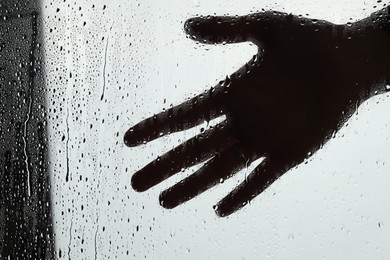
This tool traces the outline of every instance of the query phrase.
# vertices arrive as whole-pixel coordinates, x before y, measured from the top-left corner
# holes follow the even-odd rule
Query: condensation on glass
[[[215,204],[246,179],[263,158],[247,164],[231,178],[216,180],[221,184],[172,209],[164,209],[164,201],[159,200],[160,193],[197,171],[203,164],[183,168],[175,175],[145,192],[139,193],[133,189],[131,181],[133,174],[154,160],[161,160],[163,154],[200,133],[206,132],[222,122],[226,117],[207,120],[190,129],[159,138],[136,147],[127,147],[123,139],[127,130],[141,121],[203,93],[207,96],[211,87],[226,82],[227,77],[255,56],[259,50],[254,43],[246,42],[234,44],[205,44],[186,34],[185,21],[193,17],[214,15],[225,16],[245,15],[272,10],[339,24],[351,24],[390,4],[386,1],[341,0],[253,1],[242,2],[222,0],[212,1],[199,0],[189,1],[168,0],[163,2],[134,0],[128,1],[28,1],[2,0],[0,7],[0,259],[309,259],[383,259],[390,254],[387,244],[390,233],[389,189],[390,117],[390,102],[388,93],[377,95],[363,103],[342,128],[315,154],[291,170],[243,208],[227,217],[221,218],[215,214]]]

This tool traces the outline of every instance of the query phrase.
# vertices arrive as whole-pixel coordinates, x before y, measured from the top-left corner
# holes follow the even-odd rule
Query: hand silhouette
[[[390,32],[387,20],[389,16],[387,7],[361,21],[338,26],[326,21],[309,19],[278,12],[267,12],[235,17],[209,17],[188,19],[185,24],[185,30],[194,40],[209,44],[233,43],[250,41],[258,45],[258,54],[240,69],[208,91],[177,106],[143,121],[128,130],[123,139],[127,146],[133,147],[170,133],[185,130],[222,115],[227,116],[225,121],[185,142],[139,170],[132,178],[132,187],[138,191],[145,191],[181,170],[210,159],[198,171],[161,193],[160,202],[163,207],[172,208],[183,203],[228,178],[251,162],[261,157],[265,158],[242,183],[216,205],[215,209],[218,216],[226,216],[236,211],[262,192],[287,171],[303,161],[324,145],[353,113],[362,102],[375,94],[386,91],[389,68],[386,64],[390,59]]]

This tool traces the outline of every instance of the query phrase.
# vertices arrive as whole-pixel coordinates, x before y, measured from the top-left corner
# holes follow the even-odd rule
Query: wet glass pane
[[[0,2],[0,253],[2,259],[375,259],[385,259],[390,253],[387,243],[390,233],[389,189],[390,117],[390,70],[387,62],[390,58],[390,2],[357,0],[241,1],[215,0],[169,1],[26,1],[6,0]]]

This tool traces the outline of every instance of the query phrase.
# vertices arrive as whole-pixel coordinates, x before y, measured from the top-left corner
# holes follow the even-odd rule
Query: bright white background
[[[148,0],[82,1],[55,1],[43,0],[43,8],[49,124],[50,168],[52,183],[57,257],[77,259],[351,259],[386,259],[390,254],[388,243],[390,236],[390,101],[388,94],[378,96],[364,103],[341,131],[306,163],[290,171],[242,210],[226,218],[218,218],[211,207],[242,181],[253,165],[228,181],[173,210],[165,210],[159,206],[158,196],[161,191],[195,170],[189,169],[145,193],[137,193],[131,189],[130,180],[132,174],[159,155],[194,135],[200,128],[166,137],[137,148],[124,147],[123,134],[130,127],[139,121],[202,92],[236,70],[256,53],[256,47],[247,43],[223,46],[209,46],[198,44],[187,38],[183,30],[184,20],[197,15],[239,15],[270,9],[341,23],[359,20],[388,3],[375,1],[353,0],[238,1],[217,0],[213,1]],[[71,180],[65,182],[68,171]]]

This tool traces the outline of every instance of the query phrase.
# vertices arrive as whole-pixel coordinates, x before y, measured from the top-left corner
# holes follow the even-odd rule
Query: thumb
[[[265,12],[258,13],[242,16],[217,16],[197,17],[189,19],[185,22],[184,28],[187,34],[193,39],[200,42],[212,44],[229,43],[237,43],[247,41],[259,40],[254,38],[260,37],[261,38],[266,37],[269,30],[281,23],[292,21],[292,16],[285,13],[270,11]]]
[[[246,41],[248,40],[248,35],[247,20],[246,16],[209,16],[205,17],[197,17],[189,19],[185,22],[184,29],[187,34],[194,40],[204,43],[214,44],[229,43],[236,43]]]

